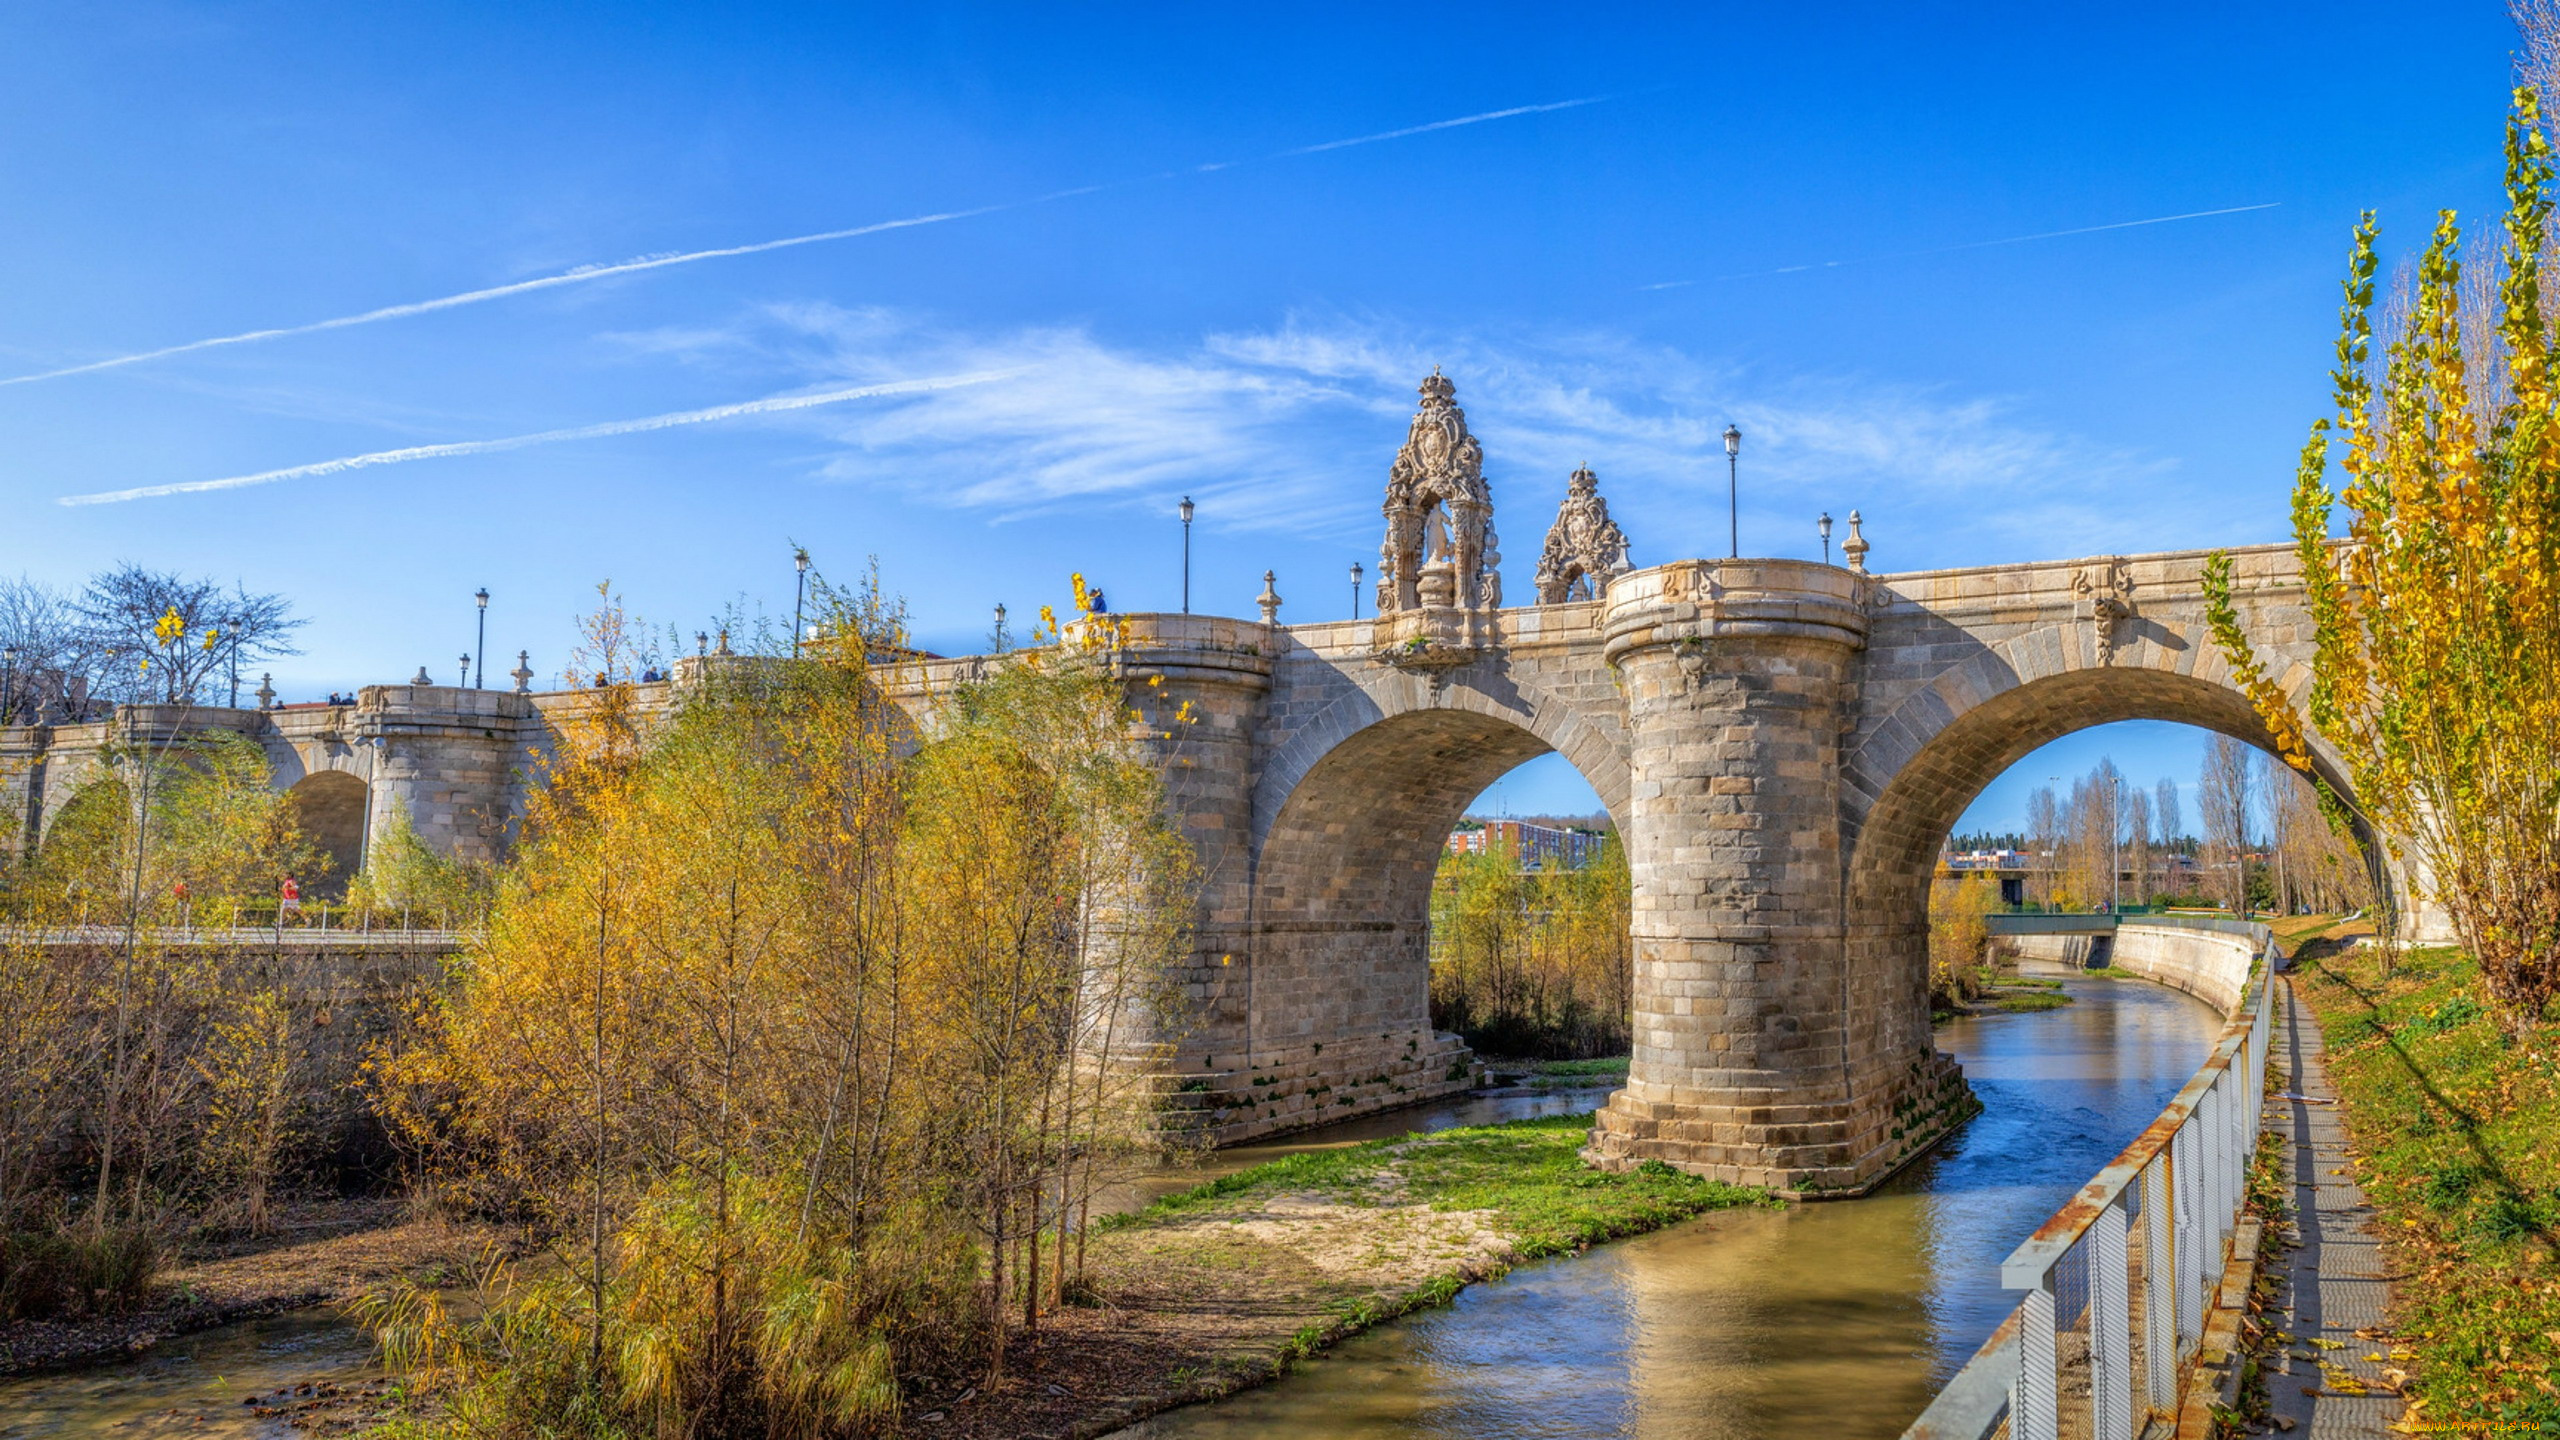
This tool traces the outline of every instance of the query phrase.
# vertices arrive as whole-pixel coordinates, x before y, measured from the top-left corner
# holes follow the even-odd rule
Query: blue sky
[[[625,272],[427,312],[0,387],[0,567],[65,584],[116,559],[241,577],[301,603],[309,654],[277,668],[289,696],[445,669],[472,643],[470,591],[492,589],[490,651],[556,673],[590,587],[609,576],[642,615],[691,631],[724,603],[789,608],[793,541],[841,576],[875,552],[932,648],[974,649],[998,599],[1025,614],[1083,569],[1125,610],[1177,603],[1180,495],[1197,498],[1196,604],[1244,614],[1270,567],[1295,619],[1347,613],[1349,562],[1374,556],[1377,493],[1422,371],[1444,365],[1485,442],[1518,589],[1569,470],[1593,464],[1643,563],[1717,550],[1724,522],[1715,431],[1742,426],[1745,550],[1810,556],[1815,513],[1862,508],[1883,571],[2275,539],[2293,450],[2318,409],[2348,225],[2368,205],[2405,244],[2439,207],[2493,204],[2511,30],[2491,4],[2406,6],[1466,8],[107,5],[0,11],[0,380],[638,260],[970,211],[852,238]],[[371,454],[565,432],[588,436],[90,506],[61,498],[266,474]],[[887,394],[617,434],[615,423],[886,386]],[[1515,814],[1571,799],[1570,774],[1553,761],[1510,786]],[[2246,205],[2275,208],[1996,245],[1983,243]],[[1592,101],[1340,146],[1456,118]]]

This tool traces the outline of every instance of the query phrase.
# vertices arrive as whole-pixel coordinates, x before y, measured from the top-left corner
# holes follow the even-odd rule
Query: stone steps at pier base
[[[1618,1091],[1598,1114],[1585,1158],[1604,1169],[1627,1171],[1654,1159],[1703,1177],[1766,1188],[1793,1198],[1844,1198],[1868,1192],[1946,1136],[1980,1109],[1953,1058],[1934,1051],[1888,1082],[1862,1090],[1846,1101],[1833,1096],[1807,1100],[1777,1092],[1714,1104],[1636,1085]]]
[[[1273,1049],[1235,1057],[1244,1067],[1187,1070],[1159,1077],[1159,1096],[1165,1127],[1189,1140],[1222,1147],[1466,1093],[1484,1083],[1484,1066],[1455,1034],[1417,1029],[1366,1037]]]

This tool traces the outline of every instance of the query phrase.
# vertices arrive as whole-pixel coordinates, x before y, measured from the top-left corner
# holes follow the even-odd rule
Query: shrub
[[[111,1228],[99,1237],[58,1231],[0,1232],[0,1320],[38,1320],[109,1314],[130,1310],[146,1299],[161,1256],[156,1239],[141,1228]]]

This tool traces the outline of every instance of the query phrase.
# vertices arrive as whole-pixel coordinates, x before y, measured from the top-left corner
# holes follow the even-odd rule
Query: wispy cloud
[[[1235,168],[1255,160],[1214,162],[1116,181],[1056,190],[1016,200],[910,216],[850,227],[722,247],[644,256],[618,262],[593,264],[550,275],[316,321],[212,337],[0,379],[1,388],[123,368],[187,354],[370,325],[516,297],[532,293],[722,259],[735,258],[952,222],[1034,207],[1114,189]],[[1263,162],[1301,157],[1518,117],[1585,107],[1614,98],[1606,95],[1514,107],[1445,119],[1383,132],[1295,147],[1254,158]]]
[[[1863,506],[1872,522],[1957,505],[1968,522],[1901,539],[1896,565],[1957,564],[2050,546],[2052,535],[2093,527],[2106,511],[2088,498],[2170,478],[2167,460],[2121,452],[2025,419],[2001,402],[1855,376],[1774,376],[1605,333],[1424,334],[1382,320],[1310,319],[1163,348],[1111,343],[1080,327],[961,331],[882,311],[810,307],[771,308],[726,331],[625,337],[635,351],[726,369],[744,362],[802,366],[832,378],[1011,367],[1005,382],[797,420],[822,444],[806,463],[816,477],[1009,520],[1114,506],[1155,507],[1192,492],[1221,526],[1346,539],[1366,533],[1421,376],[1443,365],[1484,444],[1513,558],[1526,560],[1576,464],[1594,465],[1612,502],[1635,526],[1640,555],[1722,536],[1723,425],[1745,430],[1745,545],[1800,510],[1806,547],[1815,510]]]
[[[832,389],[489,440],[444,443],[368,453],[243,475],[60,497],[58,504],[85,506],[241,488],[423,460],[496,453],[542,445],[655,431],[753,416],[806,410],[855,400],[923,394],[984,384],[1004,377],[1007,372],[993,371]]]
[[[1801,264],[1713,277],[1706,281],[1686,280],[1663,281],[1637,287],[1645,292],[1684,288],[1699,284],[1772,277],[1903,259],[1929,256],[2237,214],[2280,207],[2282,202],[2269,202],[2101,224],[1845,259]]]
[[[2179,477],[2167,458],[2123,452],[2026,418],[2002,401],[1852,375],[1776,375],[1607,332],[1428,332],[1380,318],[1312,317],[1157,346],[1113,340],[1076,325],[973,330],[886,310],[800,305],[760,308],[724,328],[690,327],[612,337],[636,358],[687,365],[728,385],[757,373],[772,399],[500,439],[417,446],[231,477],[68,497],[65,503],[92,504],[251,486],[370,467],[757,416],[794,440],[790,458],[808,478],[1003,522],[1164,506],[1185,492],[1201,499],[1207,524],[1367,547],[1381,484],[1415,405],[1415,384],[1437,364],[1451,374],[1485,451],[1513,567],[1525,567],[1575,465],[1591,464],[1634,539],[1639,561],[1722,548],[1724,467],[1719,433],[1729,421],[1744,431],[1742,527],[1746,550],[1785,554],[1810,551],[1814,512],[1863,507],[1880,564],[1906,569],[2049,553],[2058,534],[2105,534],[2113,548],[2139,548],[2145,523],[2167,544],[2195,543],[2176,528],[2214,496],[2172,505]],[[2132,486],[2163,501],[2146,522],[2107,500]]]

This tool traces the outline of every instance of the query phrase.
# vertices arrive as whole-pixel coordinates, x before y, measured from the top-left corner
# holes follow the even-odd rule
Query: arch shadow
[[[318,897],[342,899],[352,878],[361,870],[365,858],[368,787],[361,778],[343,771],[323,770],[308,774],[284,791],[299,831],[328,858],[328,871],[313,888]]]

